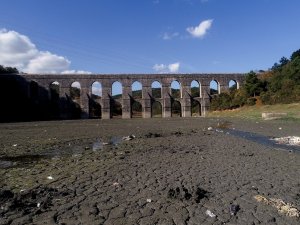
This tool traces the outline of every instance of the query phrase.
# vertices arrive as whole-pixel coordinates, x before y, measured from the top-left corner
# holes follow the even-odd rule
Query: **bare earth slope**
[[[248,131],[272,137],[295,135],[300,136],[300,124],[286,121],[274,121],[258,122],[247,120],[232,120],[224,124],[224,120],[199,118],[175,118],[171,119],[98,120],[40,122],[0,124],[0,220],[0,224],[165,224],[240,224],[300,224],[300,218],[283,215],[274,207],[255,200],[254,196],[261,195],[267,198],[281,199],[299,210],[300,206],[300,153],[281,150],[227,134],[226,130],[220,132],[214,131],[217,127]],[[236,214],[232,216],[229,211],[230,205],[239,205]],[[122,136],[136,135],[132,141],[121,141]],[[208,209],[216,216],[212,218],[206,214]],[[108,142],[104,147],[98,143]],[[213,127],[213,131],[208,131],[207,127]]]

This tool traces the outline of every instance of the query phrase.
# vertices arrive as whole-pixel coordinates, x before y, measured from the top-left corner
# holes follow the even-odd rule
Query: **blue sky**
[[[115,73],[186,73],[247,72],[251,70],[268,69],[283,56],[289,57],[292,52],[300,48],[300,21],[299,17],[300,1],[296,0],[169,0],[89,0],[85,1],[53,0],[49,1],[31,0],[1,0],[0,29],[0,64],[8,66],[15,65],[26,72],[68,72]]]

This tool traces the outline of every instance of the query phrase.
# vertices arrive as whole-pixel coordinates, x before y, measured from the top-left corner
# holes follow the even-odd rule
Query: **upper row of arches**
[[[182,98],[182,87],[179,81],[175,80],[170,83],[170,93],[172,97],[177,98]],[[142,88],[143,90],[142,84],[138,81],[134,81],[131,86],[132,96],[134,98],[143,98]],[[112,97],[117,98],[122,97],[123,89],[122,85],[119,81],[115,81],[111,87],[111,93],[110,93]],[[101,82],[95,81],[91,86],[91,91],[92,97],[97,98],[101,98],[103,94]],[[191,91],[191,97],[202,97],[201,89],[201,85],[199,81],[193,80],[190,85]],[[154,98],[162,98],[162,86],[160,82],[156,81],[151,83],[152,97]],[[70,93],[71,97],[76,98],[80,97],[80,91],[81,87],[80,82],[76,81],[71,84],[70,89]],[[212,80],[210,83],[210,94],[216,94],[220,93],[220,83],[216,80]],[[50,84],[51,93],[54,89],[58,94],[60,84],[56,80]],[[228,84],[229,89],[238,89],[238,83],[234,80],[230,80]]]

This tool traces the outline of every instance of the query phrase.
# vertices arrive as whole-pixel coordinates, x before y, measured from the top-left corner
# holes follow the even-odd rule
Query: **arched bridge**
[[[131,118],[137,116],[148,118],[158,116],[165,117],[180,116],[184,117],[199,116],[204,116],[207,109],[208,109],[211,89],[210,87],[211,81],[214,81],[218,93],[229,90],[229,82],[234,82],[237,89],[241,85],[244,79],[244,74],[140,74],[131,74],[107,75],[103,74],[83,75],[74,74],[60,75],[51,74],[47,75],[34,75],[27,74],[21,75],[27,82],[27,91],[29,98],[33,99],[37,102],[44,101],[56,102],[59,109],[59,118],[70,118],[70,112],[71,108],[79,113],[81,118],[97,117],[107,119],[117,116],[124,118]],[[119,86],[116,91],[119,95],[114,94],[114,86]],[[76,105],[70,106],[71,103]]]

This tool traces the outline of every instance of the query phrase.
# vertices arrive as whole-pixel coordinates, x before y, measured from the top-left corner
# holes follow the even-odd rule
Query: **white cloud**
[[[209,29],[211,28],[213,21],[214,20],[210,19],[208,20],[202,21],[198,26],[194,27],[189,27],[186,29],[193,37],[200,38],[204,37]]]
[[[171,73],[177,73],[179,71],[180,63],[179,62],[175,62],[177,63],[170,64],[169,63],[168,68]]]
[[[91,72],[82,70],[64,70],[66,71],[62,71],[61,74],[93,74]]]
[[[180,67],[180,63],[178,62],[170,64],[169,65],[161,64],[155,64],[153,67],[153,68],[156,72],[163,73],[176,73],[178,72]]]
[[[71,63],[67,58],[53,54],[47,51],[42,51],[38,50],[35,44],[26,36],[19,33],[15,31],[9,31],[5,29],[0,29],[0,65],[15,67],[20,71],[28,73],[60,73],[64,71],[68,70]]]
[[[178,32],[170,33],[165,32],[162,36],[163,40],[170,40],[180,35],[179,34]]]
[[[49,52],[39,52],[35,57],[30,60],[29,61],[27,65],[23,70],[28,73],[58,73],[69,68],[70,64],[70,61],[65,58],[61,56],[56,55]]]

